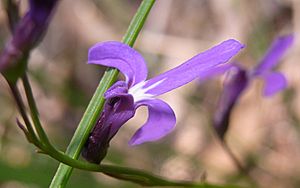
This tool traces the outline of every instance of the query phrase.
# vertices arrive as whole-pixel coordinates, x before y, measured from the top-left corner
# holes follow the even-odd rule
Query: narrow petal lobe
[[[294,36],[292,35],[285,35],[287,36],[278,37],[271,45],[264,57],[258,65],[254,70],[255,74],[260,74],[266,71],[270,71],[271,69],[277,65],[282,57],[291,46],[292,45],[294,40]]]
[[[138,106],[143,105],[144,105],[148,106],[149,116],[147,122],[139,129],[138,129],[129,142],[130,145],[136,145],[141,144],[145,142],[154,141],[159,139],[163,137],[172,131],[175,126],[176,120],[175,114],[174,113],[170,106],[166,103],[158,99],[153,99],[151,100],[146,100],[139,102]]]
[[[287,81],[284,75],[278,72],[273,72],[268,74],[267,73],[264,77],[263,75],[265,81],[264,90],[264,96],[271,96],[281,91],[287,87]]]
[[[201,75],[208,76],[207,72],[210,72],[210,74],[214,74],[214,70],[218,70],[220,66],[226,62],[240,51],[244,46],[237,41],[232,39],[225,41],[218,45],[206,51],[195,56],[181,65],[177,67],[158,76],[153,78],[146,82],[144,89],[147,90],[146,94],[159,95],[179,87],[186,84],[190,82],[196,78],[203,76]],[[147,88],[152,88],[148,91]]]

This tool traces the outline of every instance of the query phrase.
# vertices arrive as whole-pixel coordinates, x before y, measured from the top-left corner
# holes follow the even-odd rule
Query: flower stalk
[[[56,149],[50,143],[41,125],[40,121],[38,117],[38,111],[34,100],[33,95],[29,81],[26,74],[22,79],[25,90],[26,95],[31,113],[34,124],[34,129],[30,122],[25,110],[25,106],[23,102],[19,91],[17,87],[13,85],[12,87],[12,91],[22,116],[24,119],[27,129],[24,129],[22,124],[18,120],[17,122],[26,135],[26,136],[31,142],[39,148],[38,152],[41,153],[46,154],[70,167],[88,171],[100,172],[115,178],[133,182],[139,184],[146,186],[167,186],[190,187],[217,187],[203,183],[198,184],[196,183],[184,181],[174,181],[168,180],[145,171],[131,168],[117,166],[111,165],[99,165],[86,162],[71,158],[71,157]],[[35,127],[37,133],[40,138],[38,138],[34,130]]]
[[[124,180],[129,181],[143,185],[150,186],[176,186],[191,187],[189,186],[205,187],[207,184],[198,184],[191,182],[166,180],[166,179],[144,171],[131,168],[115,166],[113,165],[99,165],[86,162],[74,159],[60,151],[56,149],[50,143],[41,125],[40,121],[38,117],[38,111],[34,100],[33,95],[29,81],[26,74],[22,79],[25,91],[32,117],[34,123],[32,125],[27,115],[25,110],[25,106],[21,97],[20,92],[16,86],[12,85],[11,88],[12,92],[17,103],[17,105],[26,125],[26,130],[18,120],[17,122],[20,127],[24,132],[26,136],[34,145],[38,147],[38,152],[41,153],[46,154],[59,161],[60,162],[72,167],[73,168],[89,171],[100,172],[113,177]]]
[[[23,78],[22,76],[22,82],[25,89],[25,91],[28,103],[31,113],[31,117],[33,121],[34,126],[38,135],[40,139],[40,142],[44,144],[44,145],[48,147],[52,147],[52,146],[42,126],[40,121],[39,116],[38,110],[35,102],[30,84],[28,78],[27,74],[24,74]]]
[[[28,140],[36,145],[38,145],[38,143],[40,143],[38,138],[35,133],[35,131],[32,124],[31,123],[28,116],[27,115],[25,106],[20,94],[18,87],[15,84],[9,83],[10,88],[15,101],[18,107],[18,109],[25,123],[26,129],[24,129],[24,127],[17,119],[17,122],[19,126],[24,132]]]

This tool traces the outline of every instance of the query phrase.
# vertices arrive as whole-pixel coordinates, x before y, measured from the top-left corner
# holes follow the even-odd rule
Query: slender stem
[[[153,174],[144,171],[131,168],[115,166],[113,165],[105,165],[101,164],[101,165],[90,163],[74,159],[65,154],[54,149],[45,148],[41,148],[46,150],[48,149],[49,150],[45,152],[53,158],[69,166],[83,170],[91,171],[100,172],[104,173],[110,176],[125,180],[130,181],[144,185],[151,186],[182,186],[186,187],[191,186],[203,186],[207,184],[196,184],[191,182],[179,181],[175,181],[167,180]]]
[[[129,181],[143,185],[152,186],[170,186],[193,187],[195,186],[200,187],[216,187],[211,185],[201,183],[203,184],[198,184],[191,182],[179,181],[175,181],[167,180],[163,178],[147,172],[140,170],[131,168],[115,166],[111,165],[100,165],[86,162],[74,159],[60,151],[56,150],[53,146],[46,144],[42,144],[36,136],[36,141],[32,143],[34,143],[37,147],[41,149],[42,153],[44,153],[61,162],[69,166],[83,170],[91,171],[100,172],[104,173],[109,176],[124,180]],[[26,75],[23,78],[24,86],[29,104],[32,114],[33,118],[38,120],[33,120],[39,122],[34,124],[37,130],[38,129],[36,125],[38,124],[40,131],[44,132],[44,131],[38,119],[38,112],[34,100],[31,89],[30,84]],[[27,129],[32,131],[31,135],[35,136],[32,125],[31,124],[25,110],[25,106],[20,95],[18,88],[14,85],[10,84],[12,91],[20,111],[27,125]]]
[[[221,144],[226,153],[227,153],[232,160],[235,165],[238,169],[240,173],[246,177],[248,180],[250,184],[251,182],[251,186],[256,187],[257,187],[256,183],[254,179],[251,175],[249,171],[249,169],[248,169],[243,165],[241,163],[233,152],[230,148],[225,140],[220,140],[221,142]]]
[[[116,80],[118,73],[117,69],[108,69],[105,73],[96,90],[79,124],[69,145],[66,152],[71,158],[78,159],[81,151],[88,137],[91,130],[96,122],[97,118],[101,111],[103,107],[104,101],[103,94]],[[131,46],[133,46],[134,43],[155,1],[156,0],[143,0],[128,29],[126,33],[123,38],[123,42]],[[72,172],[73,168],[64,164],[60,164],[56,173],[51,183],[50,187],[53,188],[61,187],[65,187]]]
[[[40,142],[39,141],[38,137],[37,137],[34,129],[27,115],[25,106],[19,91],[16,85],[9,82],[8,83],[9,85],[14,98],[16,103],[18,107],[18,109],[24,121],[28,132],[32,140],[35,144],[39,145]]]
[[[225,140],[224,140],[222,141],[221,142],[222,146],[225,151],[229,156],[232,160],[235,165],[241,173],[246,174],[247,174],[247,169],[245,169],[245,168],[240,162],[232,151],[227,144]]]
[[[13,33],[18,22],[20,20],[19,9],[18,3],[14,2],[16,1],[10,0],[3,0],[3,3],[6,10],[7,18],[8,16],[9,26],[12,33]]]
[[[22,78],[23,84],[25,91],[28,103],[31,113],[32,120],[38,135],[40,139],[41,143],[45,144],[48,147],[53,147],[50,142],[43,128],[39,119],[39,115],[37,107],[35,102],[30,84],[26,73],[25,72]]]
[[[47,136],[43,129],[40,121],[38,115],[38,111],[33,95],[29,80],[26,73],[25,73],[22,79],[24,86],[26,95],[34,124],[40,138],[42,144],[38,145],[42,152],[63,163],[74,168],[91,171],[101,172],[113,177],[145,185],[158,186],[194,186],[195,184],[189,182],[177,181],[172,181],[164,179],[160,177],[147,172],[135,169],[115,166],[109,165],[99,165],[81,161],[70,157],[62,152],[57,150],[53,147],[49,141]],[[19,97],[19,91],[15,92]]]

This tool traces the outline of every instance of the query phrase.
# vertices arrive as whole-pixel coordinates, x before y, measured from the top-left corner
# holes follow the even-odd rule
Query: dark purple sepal
[[[103,159],[106,156],[109,145],[109,134],[111,126],[105,126],[105,123],[107,118],[107,114],[109,114],[109,112],[105,112],[103,111],[100,118],[95,126],[88,139],[82,152],[82,156],[88,161],[92,163],[96,163],[99,164]]]
[[[104,105],[104,108],[97,123],[91,133],[85,145],[82,155],[84,158],[90,162],[99,164],[106,155],[109,145],[110,140],[111,140],[121,127],[121,126],[134,116],[135,112],[134,101],[132,96],[126,93],[127,89],[127,85],[122,82],[116,82],[105,94],[106,101]]]
[[[230,119],[232,110],[245,88],[247,87],[249,80],[247,73],[243,68],[237,66],[231,69],[226,79],[227,79],[224,84],[224,89],[222,94],[221,95],[216,113],[215,113],[213,121],[213,126],[215,130],[219,137],[223,140],[224,136],[228,129]]]

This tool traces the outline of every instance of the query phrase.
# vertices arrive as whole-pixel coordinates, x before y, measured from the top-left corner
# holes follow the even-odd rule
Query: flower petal
[[[279,61],[286,52],[289,47],[291,47],[292,44],[294,40],[294,36],[292,35],[285,35],[287,36],[282,36],[277,38],[271,45],[264,57],[254,70],[254,74],[256,75],[261,74],[265,71],[269,71],[271,69],[279,63]]]
[[[126,76],[126,81],[130,87],[140,82],[143,81],[147,78],[147,68],[145,62],[143,58],[137,51],[125,44],[119,42],[113,41],[107,42],[99,43],[90,48],[88,55],[88,63],[96,64],[116,68],[122,72]]]
[[[176,120],[175,114],[174,113],[170,106],[166,103],[158,99],[153,99],[149,100],[140,101],[138,106],[143,105],[149,106],[148,107],[149,115],[147,122],[139,129],[138,129],[129,142],[130,145],[136,145],[141,144],[145,142],[154,141],[159,139],[163,137],[172,131],[175,126]]]
[[[268,74],[267,74],[263,76],[263,77],[265,81],[264,90],[263,95],[269,97],[267,96],[271,96],[281,91],[287,87],[287,81],[284,75],[278,72],[273,72]]]
[[[234,106],[247,86],[249,81],[246,70],[240,67],[236,66],[236,67],[232,68],[229,72],[224,83],[224,89],[219,101],[218,107],[213,120],[213,126],[215,130],[221,139],[223,139],[225,134],[226,133],[228,128],[232,110]]]
[[[146,90],[146,94],[159,95],[179,87],[186,84],[190,82],[196,78],[201,78],[202,75],[208,76],[206,72],[212,72],[209,74],[213,74],[214,70],[218,69],[222,65],[239,52],[244,46],[237,41],[232,39],[225,41],[218,45],[204,52],[197,55],[191,59],[179,66],[147,81],[143,89]]]

